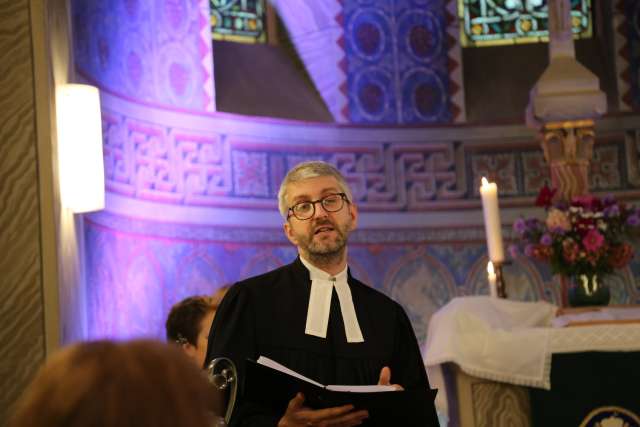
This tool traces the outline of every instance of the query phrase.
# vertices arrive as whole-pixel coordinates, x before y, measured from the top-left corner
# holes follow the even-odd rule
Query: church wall
[[[153,95],[161,86],[140,93],[129,89],[131,68],[85,66],[97,58],[81,50],[78,66],[84,77],[101,85],[107,204],[105,211],[85,216],[87,337],[163,336],[163,322],[171,304],[192,293],[213,293],[218,287],[289,262],[295,255],[293,247],[284,239],[274,197],[286,170],[303,160],[320,159],[333,163],[344,173],[353,188],[361,214],[359,227],[351,241],[350,264],[355,275],[401,302],[407,310],[421,343],[425,342],[427,323],[432,313],[456,295],[486,294],[486,249],[478,187],[482,175],[496,181],[500,189],[504,236],[509,241],[511,224],[521,214],[543,214],[531,208],[534,197],[549,175],[535,133],[522,125],[498,125],[406,127],[361,127],[259,118],[203,111],[199,106]],[[590,186],[597,193],[614,193],[631,200],[639,198],[637,120],[634,115],[607,118],[599,123]],[[505,271],[512,299],[559,301],[559,284],[546,267],[518,257]],[[635,279],[639,266],[634,264],[621,272],[613,289],[613,302],[637,302],[640,298]],[[100,45],[101,26],[111,21],[93,20],[95,31],[76,33],[76,49]],[[143,51],[142,63],[155,64],[158,50]],[[169,21],[157,21],[157,33],[164,33],[163,25],[174,25]],[[114,39],[111,45],[117,51],[120,42]],[[194,95],[205,90],[193,88]]]
[[[93,337],[163,336],[163,321],[171,305],[188,295],[214,292],[216,288],[290,262],[295,256],[294,248],[285,239],[276,203],[277,190],[286,170],[302,160],[321,159],[338,166],[352,187],[361,215],[358,229],[351,238],[350,263],[354,275],[399,301],[407,309],[421,343],[425,341],[429,316],[453,297],[486,293],[486,248],[478,188],[482,175],[496,181],[500,189],[505,241],[510,241],[510,225],[521,214],[540,215],[544,212],[532,208],[534,196],[549,177],[534,132],[520,125],[443,128],[375,128],[339,126],[257,118],[218,113],[200,117],[148,107],[103,93],[104,115],[107,211],[86,216],[88,336]],[[637,119],[631,117],[604,119],[598,126],[590,188],[599,193],[613,192],[631,200],[639,196],[640,178],[637,172]],[[559,283],[544,266],[519,256],[505,272],[511,299],[560,301]],[[633,265],[620,273],[613,288],[613,301],[622,303],[638,301]]]

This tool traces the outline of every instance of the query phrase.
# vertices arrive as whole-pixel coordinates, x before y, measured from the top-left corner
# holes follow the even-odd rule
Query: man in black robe
[[[349,273],[347,265],[347,237],[357,226],[358,213],[349,188],[341,174],[332,166],[323,162],[306,162],[297,166],[286,175],[279,192],[279,209],[285,221],[284,230],[287,237],[298,249],[299,257],[292,263],[265,274],[242,281],[231,287],[218,309],[210,334],[206,363],[217,357],[230,357],[238,367],[241,382],[245,358],[256,360],[263,355],[322,384],[371,385],[391,385],[391,377],[396,388],[428,387],[426,374],[417,342],[408,318],[400,305],[378,291],[360,282]],[[369,416],[366,411],[355,411],[351,405],[315,410],[304,406],[304,396],[300,393],[291,399],[285,413],[275,413],[259,404],[239,401],[231,421],[231,425],[274,426],[278,427],[321,425],[351,426],[361,424]]]

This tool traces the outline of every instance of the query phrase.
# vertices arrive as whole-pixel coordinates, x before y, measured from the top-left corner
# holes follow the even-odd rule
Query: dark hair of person
[[[183,344],[189,343],[196,346],[199,333],[199,326],[201,321],[209,312],[213,311],[217,308],[217,304],[212,297],[202,296],[194,296],[185,299],[174,305],[171,309],[165,324],[167,340]]]
[[[178,347],[161,342],[141,340],[126,342],[97,341],[73,345],[56,353],[42,366],[32,382],[16,405],[14,414],[9,423],[10,427],[162,427],[200,427],[211,425],[215,415],[220,409],[213,406],[216,391],[206,378]]]

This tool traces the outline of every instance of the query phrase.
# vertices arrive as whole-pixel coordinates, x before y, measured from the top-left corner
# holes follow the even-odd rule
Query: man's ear
[[[358,210],[356,205],[351,203],[350,205],[349,203],[349,213],[352,219],[351,230],[353,230],[357,228],[358,219],[359,213],[358,215]]]
[[[283,228],[286,236],[291,243],[296,246],[297,246],[297,239],[293,233],[292,227],[291,226],[288,221],[283,224]]]

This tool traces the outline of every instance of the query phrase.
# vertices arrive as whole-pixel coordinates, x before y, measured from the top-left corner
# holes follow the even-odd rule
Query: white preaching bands
[[[315,267],[301,257],[301,261],[310,272],[311,284],[311,289],[307,315],[305,333],[309,335],[326,338],[331,302],[333,288],[335,287],[337,293],[345,330],[347,341],[351,343],[364,342],[364,340],[357,318],[350,289],[347,282],[347,267],[337,275],[333,276]]]

